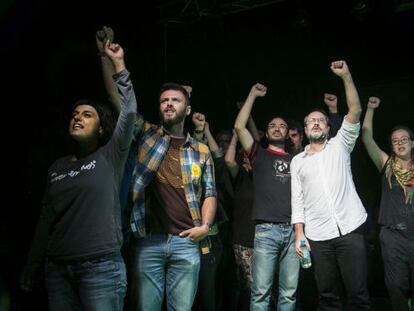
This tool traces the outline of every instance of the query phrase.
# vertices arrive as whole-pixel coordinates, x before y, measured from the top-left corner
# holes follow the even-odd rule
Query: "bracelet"
[[[207,225],[207,226],[210,232],[211,228],[211,224],[209,222],[205,222],[201,225],[204,226],[202,225]]]

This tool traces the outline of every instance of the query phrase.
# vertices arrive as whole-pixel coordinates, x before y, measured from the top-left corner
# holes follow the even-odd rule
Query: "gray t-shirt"
[[[119,251],[122,243],[119,194],[120,181],[131,140],[136,112],[136,101],[128,71],[125,70],[114,76],[118,87],[121,100],[121,110],[115,130],[109,142],[84,158],[73,161],[71,156],[64,157],[54,162],[49,169],[46,191],[44,197],[42,214],[39,221],[29,256],[28,265],[35,269],[40,265],[45,254],[51,259],[63,261],[81,259],[87,257],[94,257]]]

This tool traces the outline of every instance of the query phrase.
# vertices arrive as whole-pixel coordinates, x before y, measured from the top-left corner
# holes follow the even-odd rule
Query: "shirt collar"
[[[184,143],[183,146],[190,146],[194,149],[196,150],[197,149],[196,147],[197,141],[192,137],[191,136],[188,131],[185,130],[185,134],[184,132],[186,138]],[[170,137],[170,135],[168,131],[162,126],[164,125],[160,125],[157,131],[162,137],[166,136]]]
[[[310,144],[306,145],[308,146],[305,146],[302,157],[305,158],[307,156],[311,156],[319,152],[312,152],[308,149],[310,149]],[[323,145],[323,147],[321,151],[323,151],[326,147],[326,145],[330,142],[328,141],[330,140],[326,139]]]

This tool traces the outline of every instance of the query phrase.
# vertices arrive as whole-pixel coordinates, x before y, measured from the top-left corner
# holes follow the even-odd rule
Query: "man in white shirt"
[[[319,295],[319,310],[342,310],[338,287],[341,276],[348,297],[347,310],[368,310],[370,306],[367,285],[366,251],[364,238],[361,226],[367,218],[366,212],[358,196],[352,179],[350,154],[353,149],[359,133],[360,126],[359,122],[361,111],[360,101],[351,74],[345,61],[336,61],[331,64],[331,70],[342,79],[344,84],[348,111],[336,136],[328,141],[329,125],[329,120],[325,112],[316,110],[305,116],[305,131],[310,143],[303,152],[294,157],[291,163],[292,201],[292,222],[295,226],[296,251],[299,255],[303,256],[300,246],[301,239],[305,239],[307,244],[312,250],[317,284]]]

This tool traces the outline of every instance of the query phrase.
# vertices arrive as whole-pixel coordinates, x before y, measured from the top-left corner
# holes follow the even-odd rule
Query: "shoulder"
[[[63,166],[61,165],[65,165],[70,162],[73,156],[71,155],[68,155],[61,157],[57,159],[53,162],[52,163],[49,167],[49,171],[57,168]]]
[[[349,122],[346,118],[344,118],[340,129],[341,130],[348,132],[354,132],[358,133],[360,129],[361,125],[360,122],[354,123]]]
[[[192,137],[190,137],[189,136],[188,141],[195,152],[197,152],[201,154],[209,154],[210,152],[209,147],[205,144],[204,143],[197,140]]]
[[[299,164],[303,162],[303,161],[306,156],[306,151],[303,151],[293,156],[291,160],[291,166],[299,165]]]

